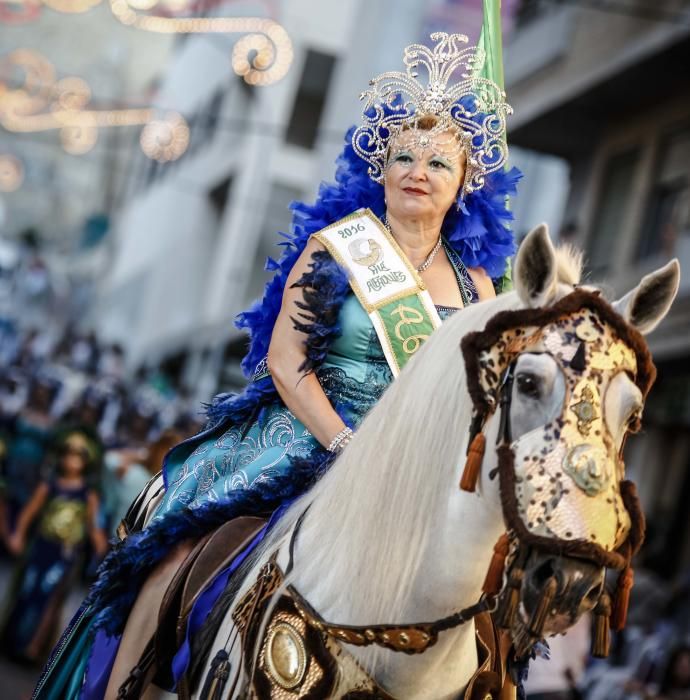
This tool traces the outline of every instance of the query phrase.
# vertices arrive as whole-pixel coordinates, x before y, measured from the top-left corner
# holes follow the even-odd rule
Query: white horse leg
[[[146,645],[156,630],[158,622],[158,613],[165,593],[174,575],[195,544],[194,541],[185,541],[176,546],[161,563],[156,566],[143,585],[129,615],[110,677],[104,700],[116,700],[118,689],[127,678],[133,667],[137,664]]]

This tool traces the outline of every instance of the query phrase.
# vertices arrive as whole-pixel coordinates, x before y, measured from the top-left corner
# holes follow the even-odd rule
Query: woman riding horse
[[[322,187],[315,205],[294,204],[293,230],[281,261],[268,263],[276,272],[260,304],[240,316],[239,326],[251,332],[250,350],[242,365],[252,381],[242,395],[219,395],[208,408],[209,425],[201,434],[175,447],[166,459],[162,474],[148,486],[119,530],[124,541],[106,558],[98,581],[65,638],[85,640],[74,660],[73,677],[88,668],[86,687],[111,675],[109,688],[118,688],[138,654],[120,654],[109,674],[128,617],[125,639],[149,639],[152,626],[137,627],[137,606],[146,609],[159,602],[164,586],[200,536],[239,514],[269,514],[305,491],[348,443],[363,418],[398,373],[440,323],[458,309],[496,295],[514,248],[506,202],[520,176],[515,170],[506,173],[505,117],[510,110],[498,85],[476,76],[484,56],[468,47],[462,35],[434,34],[434,49],[414,44],[405,50],[406,73],[386,73],[371,82],[361,127],[348,133],[346,147],[338,162],[335,185]],[[41,685],[45,698],[55,677],[56,657]],[[428,69],[428,85],[417,80],[416,67]],[[86,697],[99,697],[101,687]]]

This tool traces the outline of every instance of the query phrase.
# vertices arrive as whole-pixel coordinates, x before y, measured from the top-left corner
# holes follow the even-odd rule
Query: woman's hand
[[[45,482],[41,482],[32,495],[29,501],[21,511],[18,517],[14,532],[7,538],[7,545],[10,552],[18,557],[24,551],[26,539],[26,534],[41,510],[47,499],[49,491],[49,485]]]
[[[277,391],[288,408],[323,446],[327,447],[336,435],[346,426],[333,408],[314,373],[305,373],[299,369],[306,359],[305,351],[307,335],[295,329],[292,317],[297,318],[301,311],[295,303],[305,303],[302,288],[293,286],[309,269],[314,252],[326,250],[319,242],[311,238],[289,274],[283,297],[281,309],[274,328],[268,353],[268,364]]]

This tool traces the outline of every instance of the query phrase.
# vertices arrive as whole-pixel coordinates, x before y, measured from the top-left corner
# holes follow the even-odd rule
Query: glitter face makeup
[[[434,131],[419,129],[404,130],[392,143],[386,164],[385,179],[386,198],[389,213],[398,218],[403,217],[442,219],[448,210],[455,202],[465,174],[465,151],[454,130]]]

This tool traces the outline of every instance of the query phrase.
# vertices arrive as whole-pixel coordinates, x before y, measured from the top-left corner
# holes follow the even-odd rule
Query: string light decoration
[[[22,185],[24,178],[24,168],[22,162],[17,158],[10,154],[0,154],[0,191],[8,193],[18,190]]]
[[[155,33],[199,34],[206,33],[243,34],[233,48],[231,63],[233,70],[250,85],[265,86],[276,82],[286,75],[293,61],[294,54],[291,40],[286,30],[272,19],[257,17],[178,17],[144,14],[159,6],[167,13],[183,11],[188,5],[188,0],[109,0],[111,10],[116,19],[124,25]],[[42,4],[54,10],[65,13],[83,13],[96,5],[102,0],[10,0],[10,2],[22,2]],[[7,6],[9,0],[0,0],[0,8]]]
[[[264,86],[274,83],[286,75],[292,63],[294,56],[291,40],[286,30],[279,24],[271,19],[254,17],[225,18],[221,17],[195,18],[163,17],[140,14],[138,10],[143,2],[147,9],[153,8],[157,2],[151,5],[149,0],[109,0],[113,14],[122,24],[155,33],[180,33],[184,34],[205,33],[237,33],[245,35],[236,44],[233,50],[232,61],[233,70],[250,85]]]
[[[18,49],[0,58],[0,118],[4,117],[7,112],[19,116],[35,113],[45,108],[51,100],[56,79],[55,68],[46,58],[35,52],[25,49]],[[18,89],[11,89],[11,84],[22,84]]]
[[[40,0],[44,5],[56,11],[69,14],[76,14],[86,12],[101,2],[98,0]]]
[[[117,127],[144,126],[141,141],[142,148],[147,156],[165,162],[177,159],[185,152],[189,141],[189,128],[180,113],[170,112],[161,119],[156,119],[155,109],[149,108],[106,110],[88,109],[92,91],[85,81],[77,77],[68,77],[57,81],[55,68],[42,55],[26,50],[17,50],[0,59],[0,77],[23,75],[23,81],[17,80],[21,87],[11,87],[9,83],[0,81],[0,124],[9,131],[17,133],[31,133],[58,130],[63,149],[73,155],[81,155],[90,151],[97,142],[99,129]]]

